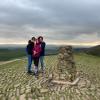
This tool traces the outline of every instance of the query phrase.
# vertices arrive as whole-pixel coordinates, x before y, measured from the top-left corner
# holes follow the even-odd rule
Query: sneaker
[[[38,73],[35,73],[35,78],[37,78],[38,80],[39,77]]]

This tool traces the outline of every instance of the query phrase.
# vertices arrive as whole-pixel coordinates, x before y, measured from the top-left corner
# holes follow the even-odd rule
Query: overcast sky
[[[18,43],[27,43],[27,42],[32,36],[36,36],[36,37],[41,35],[44,36],[44,40],[49,44],[60,44],[87,45],[96,45],[100,43],[100,0],[4,0],[0,0],[0,44],[5,43],[5,44]]]

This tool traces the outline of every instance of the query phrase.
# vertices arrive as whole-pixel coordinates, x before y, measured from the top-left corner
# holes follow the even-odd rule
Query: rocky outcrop
[[[75,79],[76,73],[76,69],[74,60],[72,46],[66,46],[59,48],[58,61],[58,62],[57,66],[55,70],[56,70],[56,73],[54,73],[55,75],[54,74],[55,77],[54,78],[58,80],[73,81]]]

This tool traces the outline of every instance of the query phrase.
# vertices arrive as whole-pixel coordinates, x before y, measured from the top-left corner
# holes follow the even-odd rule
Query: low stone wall
[[[54,78],[58,80],[73,81],[75,79],[76,73],[76,68],[74,60],[72,46],[63,46],[65,47],[60,47],[59,50],[58,59],[58,63],[56,69],[56,73],[54,73],[55,77]]]

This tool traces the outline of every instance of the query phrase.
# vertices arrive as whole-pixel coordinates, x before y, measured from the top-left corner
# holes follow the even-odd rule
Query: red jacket
[[[34,45],[33,52],[33,57],[40,57],[40,54],[42,50],[41,48],[41,44],[40,43],[36,43],[38,44]],[[35,50],[36,54],[34,52]]]

